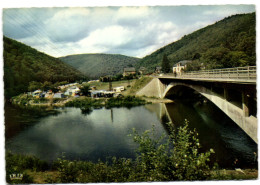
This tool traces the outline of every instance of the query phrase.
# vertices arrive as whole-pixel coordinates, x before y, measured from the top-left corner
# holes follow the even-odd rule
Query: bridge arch
[[[201,92],[201,87],[199,87],[197,88],[191,85],[183,83],[184,84],[178,83],[173,83],[169,84],[165,90],[162,95],[162,98],[167,98],[172,94],[181,94],[179,93],[183,94],[184,93],[185,95],[185,92],[183,92],[181,91],[191,90],[200,94],[203,95]],[[206,96],[205,98],[207,98]]]
[[[202,95],[207,99],[217,106],[220,109],[229,117],[239,126],[257,143],[258,143],[257,138],[257,118],[253,116],[246,116],[244,112],[244,106],[241,107],[241,108],[231,103],[226,99],[225,94],[223,97],[214,92],[210,89],[206,88],[205,86],[199,85],[180,82],[171,82],[165,89],[165,90],[161,95],[162,99],[168,96],[171,91],[175,88],[179,86],[182,86],[190,88]],[[244,101],[245,101],[243,97],[242,99],[242,103],[244,104],[243,100]]]

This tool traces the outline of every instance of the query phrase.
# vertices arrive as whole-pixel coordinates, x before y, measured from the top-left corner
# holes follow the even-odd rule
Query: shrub
[[[47,162],[41,160],[33,156],[28,156],[17,154],[13,154],[10,152],[6,152],[6,181],[9,183],[31,183],[34,181],[33,180],[25,171],[26,169],[30,169],[36,171],[44,171],[48,169],[49,167],[47,163]],[[9,176],[13,174],[23,174],[23,176],[22,180],[11,180]]]
[[[111,98],[107,100],[105,106],[107,107],[105,108],[118,107],[131,107],[141,105],[143,105],[147,102],[146,101],[140,98],[133,96],[127,96],[125,97],[121,97]]]
[[[101,99],[95,99],[87,97],[85,98],[81,98],[75,99],[66,103],[65,106],[70,107],[86,108],[94,107],[95,108],[102,106],[102,102],[105,100]]]
[[[66,160],[64,156],[61,157],[63,158],[58,158],[58,164],[59,162],[58,170],[60,173],[60,181],[63,183],[68,183],[77,182],[76,176],[77,178],[78,174],[78,170],[75,162],[67,160]]]
[[[168,138],[165,136],[161,136],[158,140],[150,139],[155,137],[154,130],[153,128],[152,133],[152,138],[150,135],[151,131],[147,131],[140,135],[138,135],[135,130],[133,136],[135,142],[139,143],[139,154],[137,158],[137,167],[140,179],[138,180],[151,181],[156,181],[179,180],[204,180],[210,177],[210,172],[209,174],[211,168],[208,164],[210,155],[215,152],[211,149],[210,151],[203,153],[199,153],[200,144],[197,138],[197,133],[188,129],[188,122],[186,119],[184,126],[179,128],[178,130],[170,129],[170,134]],[[161,142],[166,139],[168,142]]]

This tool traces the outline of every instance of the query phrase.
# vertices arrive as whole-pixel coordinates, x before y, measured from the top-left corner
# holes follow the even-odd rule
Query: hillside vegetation
[[[145,57],[139,61],[137,66],[144,66],[151,70],[152,70],[157,66],[161,66],[161,62],[164,54],[168,57],[171,66],[172,66],[179,61],[184,60],[195,60],[199,64],[203,63],[206,69],[217,68],[222,68],[252,65],[256,65],[256,53],[255,49],[256,37],[256,20],[255,13],[251,13],[249,14],[243,14],[231,16],[197,31],[183,37],[181,39],[166,46]]]
[[[3,53],[4,57],[4,73],[5,97],[8,98],[24,92],[28,91],[28,87],[30,82],[35,81],[43,83],[46,82],[54,83],[62,81],[66,81],[71,82],[84,78],[84,75],[70,66],[66,64],[59,59],[50,56],[40,52],[26,45],[6,37],[3,38],[4,44],[4,49]]]
[[[119,73],[123,73],[123,69],[127,67],[131,67],[136,65],[136,64],[139,60],[138,58],[130,57],[122,55],[116,54],[80,54],[76,55],[71,55],[59,58],[62,60],[62,61],[74,67],[89,77],[94,79],[100,77],[100,76],[111,75],[113,76]]]

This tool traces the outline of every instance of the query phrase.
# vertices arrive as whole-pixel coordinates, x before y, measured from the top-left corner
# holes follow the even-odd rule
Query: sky
[[[255,5],[196,5],[172,6],[115,6],[93,7],[80,7],[50,8],[4,8],[2,17],[3,23],[3,34],[8,37],[12,38],[28,45],[51,56],[58,57],[75,54],[90,53],[100,53],[121,54],[141,58],[168,44],[178,40],[184,36],[206,26],[214,23],[228,16],[236,14],[254,12],[255,10]]]

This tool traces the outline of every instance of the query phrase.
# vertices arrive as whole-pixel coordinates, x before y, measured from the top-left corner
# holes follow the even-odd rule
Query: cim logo
[[[23,174],[19,174],[21,173],[17,174],[11,174],[10,177],[11,180],[22,180],[23,176]]]

